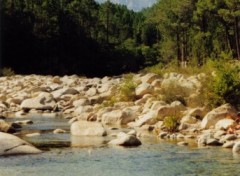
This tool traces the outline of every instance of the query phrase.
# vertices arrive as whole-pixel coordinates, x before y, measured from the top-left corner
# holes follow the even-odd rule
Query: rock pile
[[[74,136],[103,136],[107,135],[108,126],[116,126],[120,127],[123,125],[136,130],[138,136],[143,131],[154,131],[162,138],[170,138],[183,140],[179,145],[185,145],[184,140],[186,139],[194,137],[199,145],[221,145],[229,147],[233,145],[232,141],[238,141],[240,130],[235,130],[233,136],[229,136],[228,129],[237,125],[235,121],[236,110],[228,104],[223,105],[208,112],[205,107],[198,107],[194,101],[200,93],[201,83],[204,74],[187,77],[183,75],[175,73],[166,74],[162,77],[152,73],[143,75],[137,74],[133,76],[132,81],[137,85],[133,92],[135,99],[129,102],[123,101],[120,97],[120,85],[124,83],[124,77],[85,78],[74,75],[61,77],[55,76],[46,76],[32,75],[24,76],[18,75],[10,77],[0,77],[0,120],[0,131],[5,132],[14,132],[14,127],[4,121],[3,117],[13,113],[18,117],[24,117],[31,113],[47,113],[53,116],[60,114],[68,119],[71,126],[71,134]],[[139,145],[142,143],[133,135],[121,133],[117,138],[110,142],[110,144],[123,145]],[[163,131],[166,129],[165,117],[170,117],[175,116],[179,117],[177,132],[171,134]],[[58,130],[53,133],[65,133],[65,131]],[[22,125],[22,121],[18,123]]]

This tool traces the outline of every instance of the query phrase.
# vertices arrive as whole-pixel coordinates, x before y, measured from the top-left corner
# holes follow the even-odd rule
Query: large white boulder
[[[56,99],[60,99],[61,97],[62,96],[67,94],[74,95],[79,94],[79,93],[76,89],[72,88],[63,88],[58,90],[57,90],[53,92],[52,93],[53,97]]]
[[[143,96],[146,94],[151,94],[152,93],[154,89],[152,88],[154,87],[147,83],[143,83],[141,84],[136,88],[135,92],[136,96],[142,97]]]
[[[106,136],[107,134],[106,130],[105,129],[102,124],[102,123],[97,122],[81,121],[77,121],[73,123],[72,122],[71,129],[71,134],[75,136]]]
[[[198,122],[198,118],[197,120],[196,117],[188,115],[184,116],[181,120],[181,124],[182,123],[194,124]]]
[[[205,108],[202,108],[198,107],[196,108],[192,108],[185,111],[185,115],[188,116],[193,116],[198,118],[201,119],[204,117],[205,113]]]
[[[145,75],[141,78],[142,83],[146,83],[151,84],[152,82],[160,77],[159,75],[153,73],[149,73]]]
[[[136,120],[136,121],[133,125],[133,126],[138,127],[140,127],[146,124],[151,125],[155,124],[157,121],[157,113],[154,111],[149,111],[148,113],[141,116],[140,116],[138,120]]]
[[[229,104],[225,104],[221,106],[215,109],[214,109],[208,113],[206,114],[201,123],[201,127],[202,129],[206,129],[212,126],[216,126],[215,125],[218,121],[227,117],[228,116],[234,116],[236,114],[236,110]]]
[[[13,135],[5,133],[0,132],[0,155],[11,155],[28,154],[37,154],[41,153],[41,150],[38,149],[33,146],[27,142]]]
[[[23,110],[28,109],[46,110],[53,110],[56,106],[56,102],[53,97],[50,93],[49,93],[44,92],[40,93],[37,97],[24,100],[21,104],[20,106]]]
[[[91,112],[93,111],[93,106],[89,105],[85,105],[87,106],[80,106],[75,109],[73,113],[73,115],[78,116],[76,115],[81,115],[82,113]]]
[[[134,121],[137,117],[133,110],[129,109],[124,109],[126,110],[115,110],[108,112],[107,111],[104,115],[103,113],[101,120],[102,118],[102,122],[103,124],[112,125],[124,125],[132,121]]]
[[[91,104],[90,103],[90,101],[86,98],[83,98],[73,101],[73,103],[72,103],[75,108],[80,107],[78,106],[83,106]]]
[[[161,88],[169,89],[173,88],[171,87],[177,88],[182,90],[186,96],[188,96],[194,93],[201,87],[201,83],[198,77],[197,76],[185,77],[184,75],[176,73],[168,73],[164,75],[164,78],[161,85]]]
[[[165,105],[161,106],[157,109],[157,118],[161,120],[165,119],[164,118],[164,117],[169,116],[175,116],[185,110],[186,110],[186,107],[179,101],[175,101],[173,102],[169,105]]]
[[[86,91],[85,95],[88,97],[90,97],[94,96],[98,93],[96,88],[93,87],[91,88],[87,91]]]
[[[220,130],[226,130],[231,126],[236,125],[236,122],[232,119],[227,119],[225,118],[220,120],[216,123],[215,128],[215,129]]]
[[[122,132],[117,135],[117,139],[115,139],[111,140],[108,144],[113,145],[128,146],[137,146],[141,145],[141,141],[134,135],[128,134]]]

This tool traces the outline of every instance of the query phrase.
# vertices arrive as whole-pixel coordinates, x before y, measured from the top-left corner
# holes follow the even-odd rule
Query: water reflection
[[[71,134],[71,147],[99,147],[105,145],[107,143],[107,139],[104,137],[94,137],[78,136],[72,136]]]

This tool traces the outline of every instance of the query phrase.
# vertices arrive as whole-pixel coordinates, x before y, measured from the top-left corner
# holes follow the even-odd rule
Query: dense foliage
[[[240,41],[239,37],[240,19],[240,0],[234,0],[158,0],[156,4],[151,8],[136,12],[128,10],[126,6],[113,4],[108,1],[100,5],[93,0],[0,0],[1,4],[1,31],[2,35],[1,39],[2,43],[3,66],[12,68],[18,73],[64,74],[70,74],[74,73],[96,75],[117,74],[132,71],[136,71],[146,66],[153,65],[159,62],[163,65],[167,63],[176,63],[179,65],[193,65],[197,66],[202,65],[211,58],[212,60],[223,59],[240,59]]]
[[[114,74],[118,74],[127,71],[135,71],[144,66],[143,54],[148,52],[149,48],[144,48],[143,53],[138,47],[141,43],[143,37],[146,38],[142,33],[142,26],[144,21],[144,17],[142,13],[136,13],[127,9],[126,6],[112,4],[108,1],[100,5],[93,0],[1,0],[1,26],[3,26],[2,33],[3,66],[12,68],[18,73],[66,74],[72,74],[72,73],[97,75]]]

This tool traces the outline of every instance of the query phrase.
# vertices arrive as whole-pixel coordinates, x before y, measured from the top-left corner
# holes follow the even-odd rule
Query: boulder
[[[162,88],[167,89],[174,87],[182,90],[186,96],[188,96],[196,92],[197,89],[201,87],[201,84],[199,80],[196,76],[188,77],[188,78],[182,75],[183,74],[173,73],[168,73],[163,76],[164,78],[161,85]]]
[[[150,84],[155,88],[160,88],[161,86],[161,80],[160,79],[156,79]]]
[[[33,121],[29,120],[23,120],[19,121],[15,121],[14,123],[21,125],[26,125],[33,124]]]
[[[214,139],[212,135],[210,134],[212,133],[205,133],[207,134],[203,134],[199,136],[198,136],[197,140],[198,146],[203,146],[208,144],[206,143],[208,143],[213,139]]]
[[[93,111],[93,106],[87,105],[85,106],[80,106],[76,109],[74,110],[73,115],[77,115],[76,116],[83,114],[81,113],[88,113]]]
[[[153,101],[151,106],[151,110],[156,110],[163,106],[166,106],[167,105],[166,102],[162,101]]]
[[[180,112],[185,110],[186,108],[182,103],[178,101],[176,101],[172,102],[169,106],[168,104],[166,105],[161,106],[156,110],[157,118],[161,120],[165,119],[163,118],[167,116],[172,116],[173,114],[173,116],[180,113]]]
[[[232,150],[233,153],[240,153],[240,141],[239,141],[235,143]]]
[[[86,112],[82,113],[77,116],[76,116],[78,120],[90,121],[89,118],[90,120],[93,115],[94,117],[94,113],[90,112]]]
[[[0,119],[2,120],[6,119],[6,117],[0,114]]]
[[[215,129],[220,130],[226,130],[231,126],[236,125],[236,122],[232,119],[227,119],[225,118],[220,120],[216,123],[215,128]]]
[[[89,103],[91,102],[87,99],[85,98],[81,98],[83,99],[79,99],[72,102],[74,103],[72,103],[75,108],[76,106],[76,108],[80,106],[83,106],[91,104]]]
[[[237,136],[234,134],[229,134],[225,135],[222,139],[225,141],[229,141],[237,139]]]
[[[127,146],[137,146],[141,145],[141,141],[134,135],[132,135],[121,132],[121,134],[120,132],[117,136],[117,139],[115,139],[111,140],[108,144],[112,145]]]
[[[110,89],[112,85],[109,83],[104,83],[106,84],[102,84],[98,86],[97,92],[101,93],[106,92]]]
[[[135,92],[136,96],[142,97],[143,96],[146,94],[151,94],[153,92],[153,88],[150,84],[146,83],[144,83],[140,84],[136,89]]]
[[[160,77],[159,75],[153,73],[149,73],[145,75],[141,78],[141,82],[144,83],[146,83],[151,84],[152,82]]]
[[[177,145],[182,146],[187,146],[188,144],[188,142],[182,141],[180,142],[178,142]]]
[[[53,92],[52,93],[53,97],[56,99],[60,99],[62,95],[64,95],[68,94],[73,95],[79,94],[79,93],[76,89],[72,88],[63,88],[58,90],[57,90]]]
[[[36,137],[41,135],[41,134],[37,132],[35,133],[31,133],[24,135],[27,137]]]
[[[11,155],[28,154],[37,154],[41,153],[41,150],[38,149],[33,146],[27,142],[13,135],[5,133],[0,132],[0,155]]]
[[[69,76],[66,75],[61,78],[62,84],[63,84],[68,87],[73,86],[75,86],[77,81],[78,81],[78,76],[75,75]]]
[[[224,104],[226,105],[223,105],[215,109],[214,109],[208,113],[206,114],[201,123],[201,128],[203,129],[207,129],[212,126],[215,126],[218,121],[225,118],[230,115],[230,116],[234,116],[236,114],[236,110],[230,105],[228,104]]]
[[[91,97],[96,95],[98,93],[96,88],[92,87],[94,88],[90,88],[85,94],[87,97]]]
[[[77,121],[73,123],[72,122],[71,129],[71,134],[75,136],[106,136],[107,134],[106,130],[105,129],[101,123],[97,122],[81,121]]]
[[[201,119],[204,117],[205,113],[205,108],[201,108],[197,107],[199,108],[195,108],[187,110],[187,112],[185,112],[185,114],[191,116]]]
[[[135,127],[141,127],[141,126],[146,124],[151,125],[155,124],[157,121],[157,115],[155,111],[149,111],[148,113],[141,116],[139,118],[134,124]]]
[[[213,138],[210,138],[206,140],[206,145],[216,146],[221,145],[221,142],[220,144],[218,140]]]
[[[114,110],[112,107],[106,107],[99,109],[97,113],[96,112],[97,117],[97,121],[101,121],[102,117],[102,115],[104,115],[106,113],[110,112]]]
[[[167,132],[160,132],[158,136],[162,139],[166,137],[168,134]]]
[[[179,101],[175,101],[170,104],[170,105],[173,109],[174,107],[174,110],[178,112],[186,110],[186,107],[182,104],[183,103]]]
[[[0,132],[12,133],[16,132],[15,128],[14,128],[9,124],[3,120],[0,120]]]
[[[61,129],[56,129],[52,132],[55,134],[59,134],[66,133],[66,131]]]
[[[226,135],[226,131],[220,130],[218,132],[217,130],[214,134],[214,138],[217,139],[221,139],[222,136]]]
[[[39,110],[53,110],[56,106],[56,102],[53,97],[50,93],[40,93],[37,97],[33,98],[27,99],[22,102],[20,107],[24,110],[34,109]]]
[[[59,76],[54,76],[52,80],[53,83],[60,84],[63,82],[61,81]]]
[[[24,111],[26,111],[26,109],[24,110],[22,110],[15,113],[15,117],[26,117],[28,113]],[[27,109],[27,111],[28,111],[28,110]]]
[[[233,148],[233,147],[235,143],[234,141],[226,141],[228,142],[224,143],[222,147],[225,148]]]
[[[114,125],[124,125],[135,120],[137,117],[135,113],[130,109],[127,109],[123,110],[115,110],[108,112],[107,111],[104,115],[103,113],[101,120],[102,118],[102,122],[103,124]]]
[[[181,123],[182,123],[194,124],[199,121],[193,116],[187,115],[185,116],[181,119]]]

